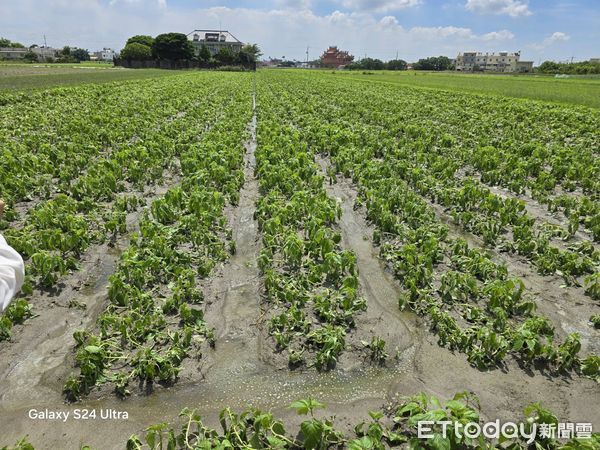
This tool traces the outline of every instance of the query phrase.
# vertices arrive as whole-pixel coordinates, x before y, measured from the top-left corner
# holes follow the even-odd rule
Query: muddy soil
[[[525,258],[519,255],[505,252],[500,252],[485,245],[482,238],[461,228],[445,210],[442,206],[434,203],[423,197],[434,210],[438,218],[450,228],[450,236],[455,238],[460,237],[466,240],[470,246],[483,248],[491,254],[495,262],[507,264],[509,276],[517,277],[521,279],[525,285],[527,294],[532,295],[537,305],[537,314],[547,317],[555,325],[556,337],[562,342],[568,334],[575,332],[580,333],[582,346],[581,355],[600,354],[600,330],[594,328],[589,319],[594,314],[598,313],[598,305],[595,301],[585,294],[582,286],[566,285],[562,277],[555,275],[540,275],[532,264]]]
[[[482,182],[480,175],[476,170],[472,169],[475,173],[469,175],[476,179],[489,190],[493,194],[503,198],[514,197],[524,202],[527,214],[535,219],[540,224],[546,223],[561,227],[566,231],[568,228],[568,221],[563,212],[553,212],[549,211],[547,205],[542,204],[532,197],[527,189],[525,193],[520,195],[516,195],[508,189],[501,186],[495,186],[489,183]],[[592,233],[581,225],[577,232],[569,239],[568,244],[576,243],[587,240],[592,240]],[[566,243],[556,238],[551,240],[556,244],[564,247]],[[465,177],[465,168],[456,173],[459,178]],[[568,194],[574,195],[573,192]]]
[[[258,195],[257,183],[253,176],[255,137],[247,145],[245,183],[241,191],[239,207],[227,211],[237,248],[236,254],[219,268],[204,287],[206,298],[205,318],[216,330],[217,341],[215,350],[206,349],[200,361],[187,360],[178,382],[173,387],[158,390],[151,395],[135,395],[122,401],[112,395],[71,405],[64,405],[57,380],[72,369],[62,362],[71,348],[71,322],[79,327],[92,321],[94,297],[106,298],[106,275],[112,271],[109,262],[90,275],[92,286],[86,301],[92,302],[81,317],[74,318],[62,307],[43,328],[33,327],[31,339],[24,339],[8,353],[0,353],[2,380],[0,387],[0,434],[3,444],[12,443],[26,434],[37,448],[75,449],[84,443],[100,449],[122,449],[131,433],[141,434],[148,425],[165,421],[175,421],[180,410],[185,406],[197,408],[210,426],[218,426],[218,412],[227,405],[238,410],[249,405],[271,410],[290,425],[289,431],[302,419],[286,407],[292,400],[311,396],[328,404],[325,416],[335,415],[337,427],[349,433],[356,423],[368,419],[368,411],[381,408],[398,397],[424,391],[446,399],[461,391],[472,391],[480,397],[484,419],[520,420],[523,407],[538,400],[564,420],[592,422],[596,430],[600,425],[600,390],[597,383],[587,379],[551,378],[538,371],[526,372],[510,359],[505,369],[482,372],[470,366],[463,354],[455,354],[439,346],[424,322],[411,313],[400,313],[396,302],[401,288],[379,259],[370,238],[374,229],[364,219],[364,211],[354,210],[355,189],[347,180],[339,178],[337,183],[327,187],[329,195],[340,199],[343,213],[340,223],[344,245],[356,252],[363,292],[368,301],[368,311],[361,320],[376,333],[398,346],[398,362],[387,367],[374,367],[367,364],[337,369],[326,374],[312,370],[292,371],[272,365],[264,356],[268,349],[261,331],[261,321],[266,311],[261,306],[259,273],[256,264],[260,243],[257,225],[253,218],[254,202]],[[129,414],[127,419],[74,420],[74,410],[83,408],[125,411]],[[67,421],[30,420],[27,413],[32,408],[71,411]]]

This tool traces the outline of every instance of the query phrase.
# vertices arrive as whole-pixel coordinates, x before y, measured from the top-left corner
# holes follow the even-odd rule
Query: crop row
[[[361,296],[356,258],[353,252],[341,248],[341,235],[335,224],[342,211],[336,201],[328,196],[323,185],[324,179],[315,160],[315,154],[306,144],[292,122],[268,92],[269,88],[261,86],[259,90],[259,109],[256,158],[258,179],[261,196],[257,203],[256,216],[262,236],[263,246],[258,259],[258,264],[264,278],[264,285],[270,312],[268,332],[274,339],[278,350],[287,352],[289,366],[293,368],[305,364],[324,371],[333,368],[344,349],[348,347],[347,336],[355,328],[357,316],[367,308],[366,300]],[[383,341],[374,336],[371,345],[371,357],[380,361],[384,358]],[[314,354],[314,362],[307,359],[308,354]]]
[[[398,117],[405,117],[408,112],[403,109],[406,102],[398,102],[383,118],[375,105],[364,106],[353,95],[341,95],[335,106],[321,98],[318,106],[326,123],[321,124],[321,132],[317,134],[315,143],[325,149],[331,145],[329,141],[332,136],[345,145],[361,149],[370,148],[369,159],[385,159],[387,170],[406,180],[413,189],[447,210],[464,229],[482,237],[487,245],[525,256],[535,265],[539,273],[546,275],[561,274],[568,284],[580,284],[580,278],[585,278],[587,291],[594,298],[600,290],[600,280],[597,275],[600,264],[600,254],[589,241],[574,242],[567,247],[561,240],[558,244],[552,241],[557,237],[567,239],[578,230],[579,221],[572,222],[568,231],[538,220],[527,213],[523,202],[512,197],[507,198],[493,193],[477,179],[457,177],[458,172],[464,169],[464,155],[470,152],[457,143],[459,138],[444,132],[444,121],[432,128],[426,123],[416,123],[411,119],[398,124]],[[347,124],[354,123],[359,120],[365,132],[358,137]]]
[[[180,185],[170,188],[165,195],[153,201],[140,220],[139,229],[131,238],[130,246],[122,253],[116,272],[109,277],[108,306],[97,320],[95,331],[83,330],[75,332],[75,362],[80,372],[67,378],[64,389],[67,398],[73,400],[88,393],[95,385],[111,385],[119,396],[127,395],[130,381],[135,380],[150,389],[155,382],[169,384],[175,381],[185,357],[200,356],[202,342],[214,345],[214,331],[204,322],[202,305],[203,295],[198,286],[201,279],[208,276],[216,263],[225,259],[236,250],[222,210],[226,203],[237,204],[239,190],[243,182],[243,140],[246,136],[245,129],[250,117],[249,78],[222,81],[219,101],[227,105],[215,118],[215,124],[208,130],[201,118],[206,112],[188,112],[189,122],[170,138],[179,155],[182,177]]]
[[[32,169],[47,171],[30,178],[19,171],[20,163],[9,158],[1,164],[9,171],[16,167],[15,173],[3,180],[3,193],[10,203],[21,194],[10,182],[18,182],[21,188],[36,190],[28,181],[47,179],[56,184],[56,189],[49,195],[49,199],[40,201],[27,212],[24,223],[20,226],[9,212],[8,219],[14,219],[5,233],[6,240],[25,258],[27,276],[23,294],[30,297],[35,288],[53,289],[64,274],[77,269],[79,259],[90,245],[97,244],[126,231],[126,216],[146,202],[134,194],[143,192],[145,187],[163,182],[165,171],[172,173],[176,170],[180,147],[177,138],[192,123],[199,124],[200,133],[214,121],[226,87],[221,85],[209,93],[206,87],[195,88],[185,104],[175,96],[176,100],[169,102],[169,98],[158,94],[155,101],[143,101],[151,96],[153,91],[146,92],[144,87],[126,83],[126,87],[117,85],[116,89],[122,97],[125,89],[139,102],[136,117],[130,125],[136,127],[112,130],[108,141],[99,125],[96,135],[92,134],[87,147],[80,144],[81,134],[94,124],[94,116],[76,120],[65,110],[66,122],[74,121],[68,132],[59,126],[53,139],[50,131],[38,137],[39,151],[31,141],[21,149],[18,138],[14,147],[5,151],[19,157],[29,157],[36,162],[44,161],[43,165]],[[32,313],[25,299],[21,299],[10,307],[1,327],[0,339],[10,337],[11,323],[22,323]],[[182,89],[195,85],[195,81],[179,76],[164,86],[165,93],[173,94],[173,89]],[[101,112],[112,119],[106,121],[107,128],[118,121],[123,107],[117,107]],[[94,87],[76,88],[70,93],[77,98],[96,97]],[[71,96],[62,97],[62,90],[58,90],[56,95],[65,101],[63,109],[71,105]],[[49,110],[57,108],[50,97],[47,101]],[[111,151],[101,152],[98,147],[111,145]],[[100,152],[94,157],[87,152],[91,149]],[[88,162],[83,172],[79,172],[84,162]],[[61,153],[61,158],[52,158],[57,153]]]
[[[428,317],[442,345],[465,352],[470,362],[481,368],[499,365],[509,353],[529,364],[535,361],[543,362],[558,370],[576,368],[593,377],[600,375],[600,357],[593,355],[579,361],[580,339],[576,333],[571,334],[560,344],[555,343],[555,330],[546,318],[535,315],[536,305],[519,278],[510,277],[505,264],[494,261],[488,252],[470,246],[463,238],[451,236],[448,226],[440,221],[434,208],[421,197],[420,190],[411,181],[410,174],[421,172],[430,178],[424,164],[418,166],[426,157],[424,153],[401,154],[404,145],[410,145],[409,140],[402,140],[400,145],[383,133],[376,133],[372,126],[364,125],[365,118],[355,108],[345,107],[349,96],[323,95],[329,89],[316,89],[312,82],[294,82],[294,95],[301,91],[302,97],[291,96],[288,87],[277,82],[276,76],[268,74],[270,90],[283,109],[279,115],[298,117],[298,132],[307,140],[312,151],[326,152],[330,155],[337,171],[352,176],[359,189],[359,201],[367,207],[367,216],[378,228],[373,240],[381,245],[381,253],[401,282],[406,291],[399,304]],[[354,94],[356,103],[364,97]],[[309,91],[321,93],[311,96]]]
[[[266,449],[322,450],[334,448],[346,448],[350,450],[383,450],[389,448],[416,448],[425,450],[454,449],[473,450],[498,450],[502,449],[523,450],[531,448],[547,450],[592,450],[600,447],[600,434],[590,432],[578,425],[577,429],[566,429],[566,435],[559,440],[553,436],[544,434],[542,430],[559,430],[559,420],[556,415],[538,403],[528,405],[523,411],[522,432],[517,432],[510,426],[484,427],[478,398],[466,392],[456,394],[452,399],[445,401],[421,392],[412,396],[399,399],[386,406],[383,410],[369,412],[369,419],[355,424],[353,431],[347,434],[340,430],[334,417],[328,417],[323,410],[327,405],[310,398],[292,402],[288,407],[304,418],[294,431],[283,421],[275,417],[271,412],[248,408],[238,413],[228,407],[219,414],[219,428],[211,428],[197,409],[185,408],[179,414],[178,427],[166,421],[147,427],[142,438],[134,434],[123,444],[128,450],[161,449],[259,448]],[[420,436],[418,422],[435,420],[436,424],[424,432],[431,436],[427,438]],[[18,442],[15,448],[33,450],[33,446],[24,438]],[[486,433],[473,437],[482,426]]]

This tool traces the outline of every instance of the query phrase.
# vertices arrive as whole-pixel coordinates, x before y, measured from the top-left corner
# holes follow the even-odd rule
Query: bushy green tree
[[[9,48],[24,48],[26,47],[22,44],[17,42],[13,42],[8,39],[4,38],[0,38],[0,47]]]
[[[393,59],[395,60],[391,60],[386,63],[386,69],[391,70],[406,70],[408,65],[407,62],[401,59]]]
[[[215,56],[215,58],[220,64],[225,65],[231,64],[235,61],[236,57],[236,56],[228,46],[223,46]]]
[[[70,63],[77,62],[77,60],[73,57],[71,49],[69,46],[64,46],[62,50],[59,53],[57,60],[57,62],[62,63]]]
[[[569,63],[558,63],[551,61],[544,61],[536,70],[537,72],[551,74],[575,74],[579,75],[590,74],[600,74],[600,63],[595,63],[588,61]]]
[[[86,49],[77,48],[71,52],[71,56],[76,60],[80,62],[83,61],[89,61],[90,59],[89,53]]]
[[[206,62],[206,61],[210,61],[212,58],[212,54],[209,49],[205,44],[202,44],[200,51],[198,56],[200,60]]]
[[[152,51],[150,47],[146,45],[139,43],[134,42],[126,45],[122,50],[120,54],[120,58],[127,60],[138,60],[140,61],[152,59]]]
[[[30,49],[23,57],[24,60],[30,62],[38,62],[38,55],[32,51]]]
[[[161,34],[156,37],[152,46],[153,53],[158,59],[175,60],[190,60],[194,55],[194,49],[192,44],[188,39],[186,35],[181,33],[164,33],[166,34]]]
[[[256,62],[262,54],[257,44],[245,44],[241,49],[237,56],[238,61],[242,63],[247,63]]]
[[[431,57],[418,60],[412,67],[416,70],[426,70],[437,71],[452,70],[453,66],[452,61],[448,57],[442,56],[437,57]]]
[[[386,68],[385,63],[379,59],[369,58],[364,58],[358,61],[349,64],[345,67],[350,70],[382,70]]]
[[[126,45],[132,44],[134,43],[141,44],[147,46],[151,48],[154,42],[154,38],[152,36],[146,35],[136,35],[131,37],[127,40]]]

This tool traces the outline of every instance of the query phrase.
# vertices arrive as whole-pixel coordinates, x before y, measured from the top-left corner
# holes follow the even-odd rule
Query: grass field
[[[416,72],[415,71],[391,72],[387,71],[367,72],[332,72],[333,77],[344,77],[368,81],[391,83],[456,91],[461,91],[508,96],[508,97],[525,98],[600,108],[600,79],[590,78],[557,78],[546,76],[481,75],[450,73]]]
[[[30,64],[0,63],[0,91],[43,89],[52,87],[85,84],[90,83],[99,83],[154,78],[173,75],[174,72],[157,69],[130,69],[114,68],[110,65],[102,63],[62,64]]]

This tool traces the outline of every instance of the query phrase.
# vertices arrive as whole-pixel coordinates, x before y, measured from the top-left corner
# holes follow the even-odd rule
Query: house
[[[19,47],[0,47],[0,60],[4,59],[7,60],[15,60],[22,59],[27,53],[30,49]]]
[[[325,67],[339,68],[344,66],[350,63],[354,60],[354,56],[349,54],[347,51],[338,50],[337,46],[331,46],[322,54],[321,59],[322,65]]]
[[[37,55],[39,61],[44,61],[53,60],[58,54],[59,50],[51,47],[34,45],[30,47],[31,51]]]
[[[521,72],[531,72],[533,68],[533,61],[520,61],[520,52],[509,53],[511,52],[485,53],[472,51],[468,52],[459,53],[455,61],[455,69],[458,71],[483,71],[508,73]]]
[[[118,56],[116,52],[113,49],[109,48],[104,48],[100,51],[93,52],[89,52],[90,60],[95,61],[105,61],[112,62],[114,58]]]
[[[229,48],[234,53],[239,53],[241,50],[244,44],[229,32],[225,30],[195,30],[187,35],[194,47],[196,55],[197,53],[198,55],[203,45],[204,45],[208,48],[212,55],[216,55],[224,47]]]

